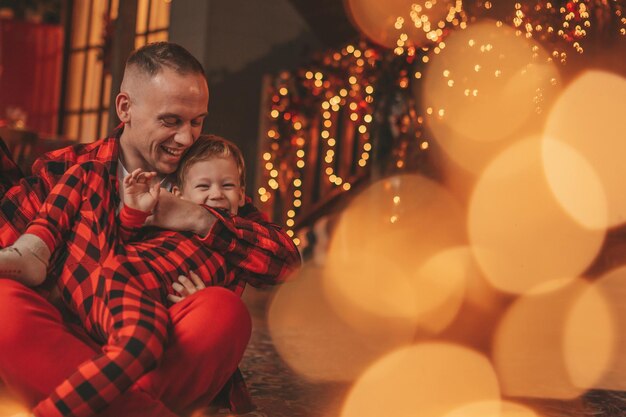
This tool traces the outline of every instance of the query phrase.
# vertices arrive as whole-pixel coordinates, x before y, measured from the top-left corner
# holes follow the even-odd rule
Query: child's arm
[[[136,210],[151,213],[155,207],[157,203],[160,191],[160,185],[158,181],[152,181],[156,176],[156,172],[146,172],[138,168],[125,178],[123,184],[123,197],[124,205]]]
[[[123,240],[129,240],[131,230],[143,226],[145,220],[153,211],[157,203],[160,192],[160,182],[153,180],[156,176],[156,172],[146,172],[140,169],[136,169],[123,180],[123,200],[124,204],[120,212],[120,220]]]
[[[228,264],[235,267],[237,271],[233,276],[242,288],[238,292],[242,291],[244,282],[259,287],[278,284],[285,281],[291,272],[299,267],[301,263],[301,258],[298,250],[293,241],[280,226],[270,222],[268,218],[253,206],[250,199],[246,198],[247,204],[240,210],[241,215],[233,216],[223,211],[206,207],[217,219],[208,234],[200,239],[207,245],[222,254],[225,258]],[[236,285],[234,281],[228,285]]]
[[[270,222],[267,217],[253,206],[250,199],[246,196],[246,204],[240,210],[241,215],[233,216],[223,211],[200,205],[181,199],[166,192],[160,195],[158,206],[153,215],[148,218],[147,223],[171,230],[194,232],[210,248],[222,254],[229,265],[239,268],[236,278],[238,282],[247,282],[255,286],[264,286],[276,284],[284,281],[291,271],[300,266],[301,262],[300,254],[292,240],[279,226]]]

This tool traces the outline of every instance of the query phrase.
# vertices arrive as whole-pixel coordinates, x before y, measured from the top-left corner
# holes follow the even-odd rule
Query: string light
[[[470,20],[463,9],[461,0],[429,0],[412,6],[404,15],[396,17],[394,25],[397,35],[394,49],[385,51],[361,41],[327,53],[306,68],[280,74],[267,92],[266,137],[262,156],[263,180],[258,192],[260,202],[271,203],[280,194],[283,221],[290,220],[288,227],[297,228],[300,209],[308,205],[302,189],[302,180],[314,181],[306,176],[315,174],[319,168],[327,188],[322,188],[322,194],[332,189],[347,191],[352,188],[351,181],[363,174],[372,157],[370,135],[377,133],[378,123],[388,125],[387,113],[378,121],[373,115],[381,85],[392,85],[398,94],[410,94],[409,87],[420,82],[433,57],[445,50],[444,36],[452,29],[463,30]],[[626,35],[626,21],[619,1],[571,0],[557,4],[539,0],[530,4],[519,1],[511,7],[507,18],[497,21],[496,26],[511,24],[521,37],[531,37],[542,41],[565,40],[570,50],[554,43],[550,60],[566,63],[572,50],[581,53],[588,47],[585,43],[599,22],[599,8],[608,2],[612,17],[618,23],[610,25],[622,36]],[[427,117],[444,118],[449,116],[444,108],[424,106],[423,113],[417,114],[420,109],[400,110],[394,122],[400,131],[402,147],[413,146],[421,152],[429,149],[429,141],[422,136],[422,124]],[[448,71],[443,74],[447,87],[474,101],[482,93]],[[508,75],[500,68],[481,63],[470,63],[478,76],[504,80]],[[357,155],[352,167],[346,166],[344,159],[348,153],[342,142],[344,135],[353,133],[355,142],[351,151]],[[402,68],[394,75],[393,84],[379,84],[377,78],[381,73],[381,68]],[[398,152],[393,163],[396,168],[412,167],[405,150]],[[480,52],[493,53],[493,44],[473,39],[468,42],[470,48],[480,48]],[[533,100],[539,113],[545,99],[543,90],[536,90]],[[477,4],[483,13],[490,13],[494,6],[493,0],[484,0]],[[433,9],[445,5],[446,11],[442,18],[430,19]],[[423,32],[424,38],[418,43],[414,37],[414,27]],[[313,158],[314,154],[321,160],[321,168]],[[310,144],[312,133],[319,135]],[[384,96],[395,92],[383,91]]]
[[[621,17],[622,9],[618,2],[605,1],[599,2],[588,0],[568,0],[564,6],[558,7],[550,2],[539,2],[534,7],[521,3],[515,3],[515,11],[512,20],[514,27],[518,28],[518,34],[527,38],[535,37],[546,45],[553,44],[553,56],[559,57],[554,61],[563,64],[567,63],[568,55],[557,40],[563,41],[579,54],[584,53],[583,43],[587,37],[588,31],[595,28],[591,21],[592,17],[589,9],[590,5],[595,8],[596,25],[609,25],[606,17],[611,14],[616,17]]]

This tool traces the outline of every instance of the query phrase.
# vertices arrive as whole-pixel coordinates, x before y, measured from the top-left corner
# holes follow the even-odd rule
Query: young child
[[[285,270],[269,271],[267,276],[256,276],[245,269],[247,265],[226,265],[223,256],[199,237],[189,239],[191,232],[176,232],[150,227],[140,228],[157,204],[160,192],[165,192],[154,179],[156,174],[136,170],[123,179],[123,205],[118,219],[115,215],[117,203],[106,185],[110,180],[106,167],[96,162],[89,162],[71,167],[52,190],[38,216],[13,246],[0,251],[0,274],[32,286],[43,282],[51,256],[62,256],[62,269],[59,273],[58,287],[67,306],[76,313],[91,336],[105,345],[102,353],[84,363],[46,399],[35,408],[35,414],[91,415],[94,410],[103,408],[141,376],[155,366],[163,353],[169,320],[166,304],[169,296],[176,296],[173,286],[181,275],[188,276],[194,271],[206,285],[217,285],[234,288],[242,278],[254,284],[272,284],[285,277]],[[288,238],[275,224],[238,219],[235,215],[244,204],[245,171],[243,159],[237,147],[227,140],[214,136],[201,136],[189,149],[179,167],[173,193],[184,199],[203,205],[219,219],[213,227],[226,227],[240,239],[246,239],[246,228],[252,228],[268,239],[258,239],[258,235],[247,243],[263,250],[272,250],[272,240]],[[98,404],[85,405],[84,388],[97,393]],[[289,264],[294,267],[300,260],[291,259]],[[57,249],[66,247],[65,253]]]

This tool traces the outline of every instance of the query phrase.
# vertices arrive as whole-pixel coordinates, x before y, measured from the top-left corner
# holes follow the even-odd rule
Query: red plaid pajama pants
[[[183,411],[193,405],[199,406],[208,404],[222,388],[237,368],[250,336],[251,324],[248,312],[242,301],[231,291],[218,287],[211,287],[197,293],[168,308],[172,322],[171,343],[167,348],[160,366],[143,376],[127,391],[123,393],[98,416],[103,417],[178,417],[170,410]],[[34,291],[12,280],[0,279],[0,377],[23,402],[33,408],[83,363],[102,352],[102,348],[85,334],[82,326],[69,324],[55,307]],[[44,417],[60,415],[55,408],[39,415]],[[232,393],[233,386],[229,385],[225,394]]]
[[[60,254],[62,269],[59,275],[58,285],[65,302],[79,317],[90,335],[95,339],[105,344],[102,353],[83,363],[44,400],[34,410],[37,415],[89,416],[103,409],[143,375],[155,367],[162,356],[167,336],[169,321],[168,309],[163,305],[168,290],[180,274],[187,274],[190,269],[198,273],[210,285],[223,283],[227,276],[223,259],[205,248],[195,239],[179,234],[154,230],[129,244],[123,244],[115,215],[115,202],[110,189],[110,179],[105,166],[94,161],[71,167],[53,188],[40,210],[39,216],[31,223],[26,232],[38,235],[53,249],[65,247],[66,251]]]

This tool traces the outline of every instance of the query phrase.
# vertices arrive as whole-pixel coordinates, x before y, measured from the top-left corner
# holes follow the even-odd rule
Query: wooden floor
[[[295,374],[280,357],[272,344],[265,317],[266,294],[247,289],[244,298],[252,314],[254,326],[252,338],[241,366],[255,403],[258,407],[256,411],[243,415],[247,417],[340,417],[342,403],[348,392],[349,386],[345,384],[314,384]],[[516,398],[511,400],[525,405],[536,411],[538,417],[626,417],[626,392],[604,391],[590,391],[583,397],[568,401],[545,399],[524,399]],[[223,410],[215,416],[229,416],[227,412]],[[420,413],[416,410],[415,417],[420,417]]]
[[[250,417],[328,417],[339,416],[341,404],[349,388],[348,384],[336,383],[319,384],[311,382],[293,372],[289,367],[280,357],[272,343],[265,316],[265,310],[270,293],[247,288],[244,296],[244,300],[250,309],[253,320],[253,332],[250,343],[240,367],[245,378],[257,410],[243,416]],[[226,411],[221,411],[218,416],[228,415]]]
[[[319,384],[313,383],[296,374],[285,363],[274,349],[265,319],[265,306],[268,297],[267,293],[246,290],[244,298],[252,314],[254,326],[252,338],[241,365],[241,369],[245,377],[258,410],[242,416],[247,417],[340,417],[342,403],[350,387],[346,384],[337,383]],[[563,401],[546,399],[512,400],[529,406],[536,411],[538,417],[626,417],[626,392],[590,391],[583,397],[570,401]],[[0,386],[0,417],[9,417],[17,412],[16,404]],[[207,411],[195,413],[192,417],[231,416],[225,409],[212,412]],[[417,409],[414,417],[421,417]]]

